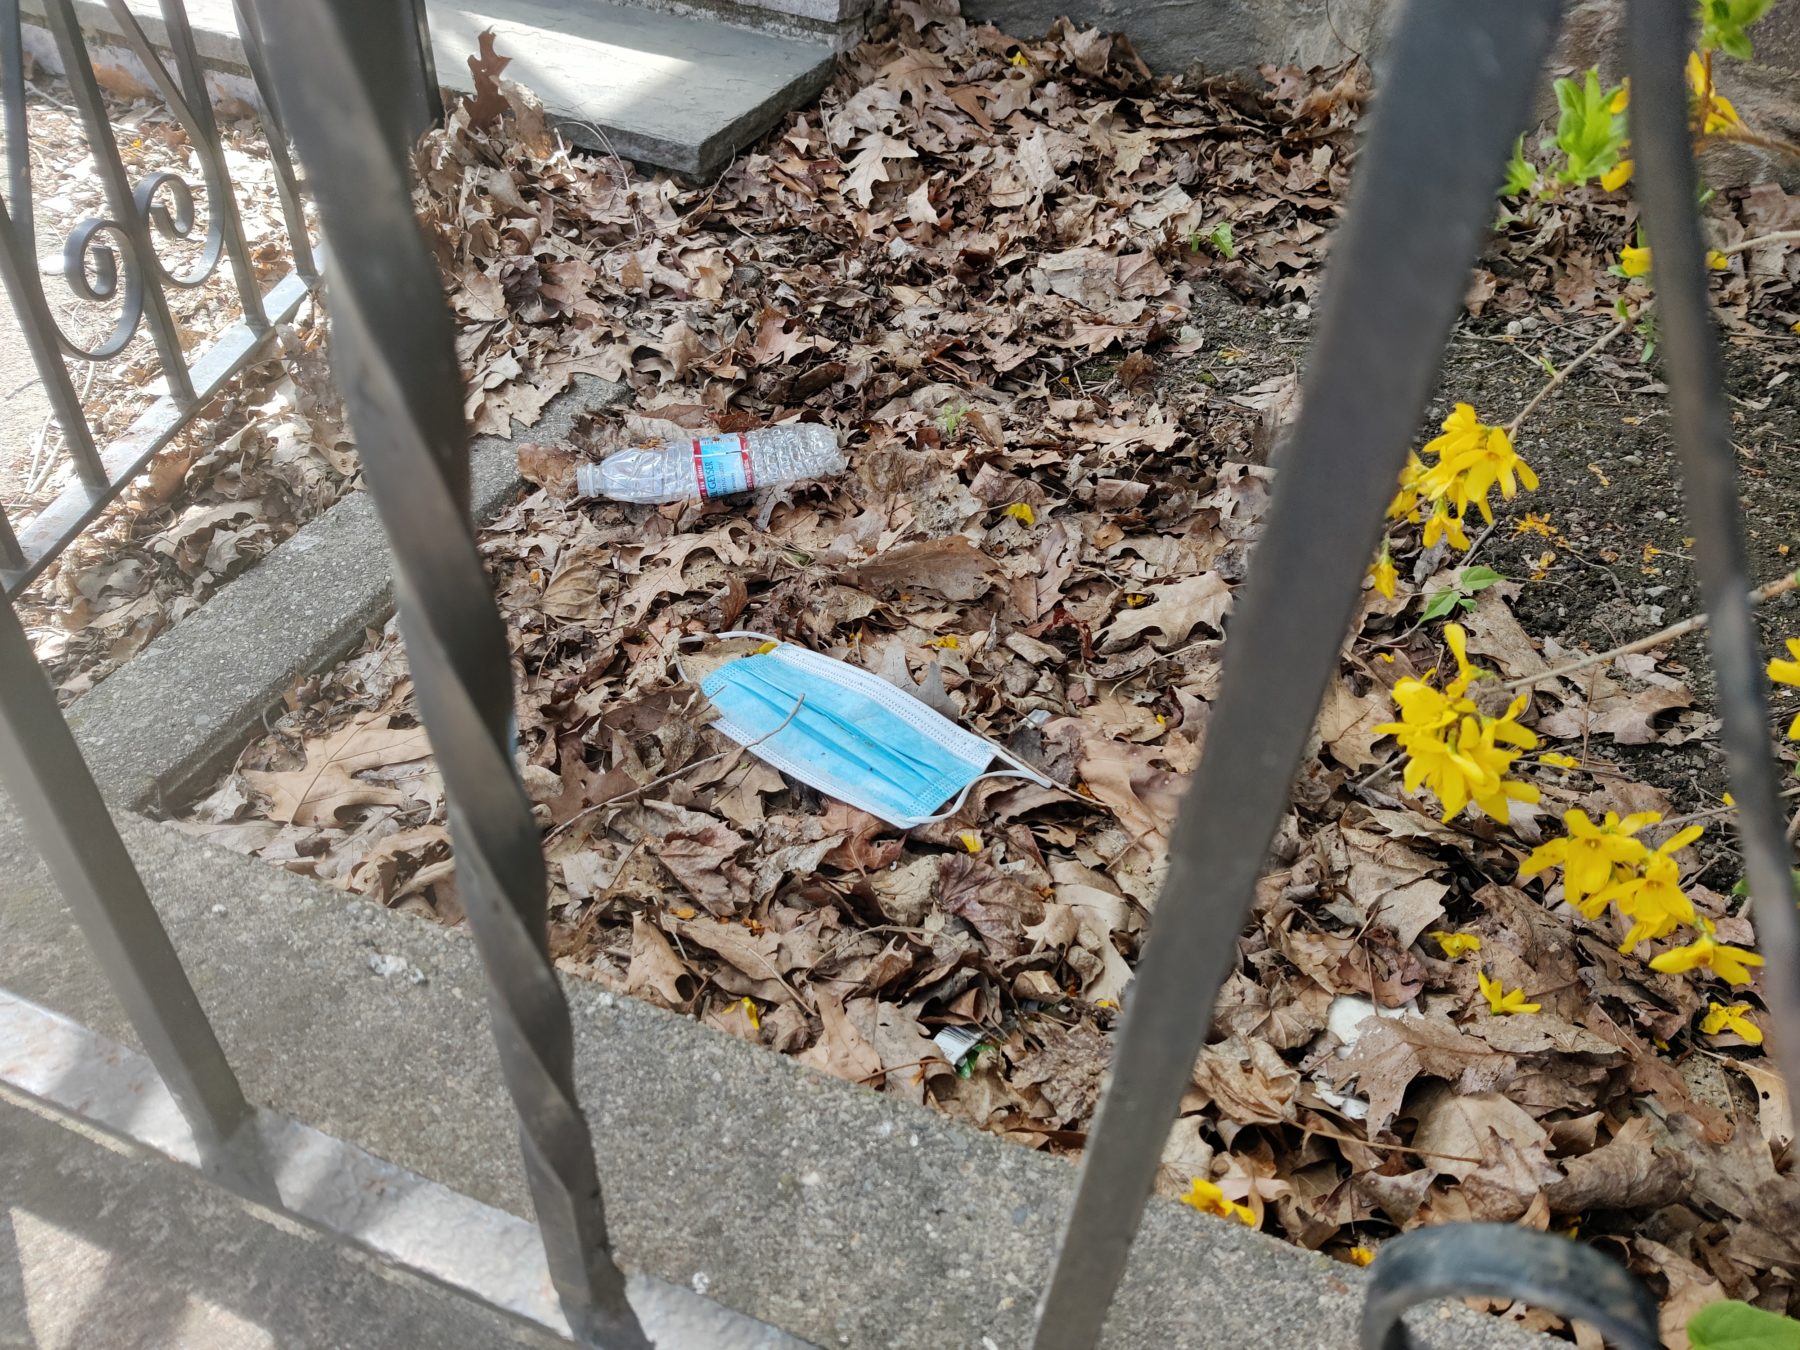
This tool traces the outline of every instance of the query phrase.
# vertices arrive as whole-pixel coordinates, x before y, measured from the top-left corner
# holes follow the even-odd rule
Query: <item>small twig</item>
[[[1499,687],[1503,691],[1512,692],[1608,663],[1620,657],[1659,647],[1705,627],[1709,617],[1703,612],[1645,637],[1599,653],[1533,675],[1502,683]],[[1788,593],[1800,586],[1800,573],[1794,573],[1752,591],[1748,597],[1753,607]]]
[[[1620,319],[1567,365],[1559,368],[1507,426],[1506,431],[1509,439],[1516,437],[1520,428],[1552,392],[1626,330],[1629,321]]]
[[[1364,788],[1384,775],[1393,768],[1400,758],[1399,752],[1390,753],[1387,759],[1378,764],[1362,776],[1350,783],[1349,787],[1352,792]]]
[[[1671,818],[1658,822],[1659,828],[1672,828],[1729,815],[1737,809],[1734,805],[1721,804],[1715,807],[1700,810]],[[1791,799],[1800,794],[1800,789],[1789,789],[1779,794],[1779,798],[1783,800]]]
[[[1421,1150],[1405,1144],[1393,1144],[1363,1139],[1330,1130],[1313,1124],[1296,1122],[1296,1126],[1305,1134],[1314,1134],[1376,1150],[1405,1153],[1424,1158],[1433,1158],[1478,1164],[1483,1160],[1476,1158]]]
[[[890,1067],[884,1067],[866,1074],[854,1081],[860,1085],[869,1085],[877,1079],[884,1079],[888,1075],[907,1069],[922,1069],[928,1065],[948,1065],[948,1059],[940,1053],[940,1055],[897,1064]],[[922,1081],[924,1075],[921,1073],[915,1077],[914,1082]]]
[[[1774,232],[1749,238],[1717,250],[1720,254],[1728,256],[1747,251],[1753,248],[1767,244],[1783,242],[1791,242],[1800,243],[1800,230],[1787,230]]]
[[[1777,152],[1800,160],[1800,145],[1774,136],[1750,131],[1744,127],[1715,131],[1706,133],[1705,139],[1722,140]]]
[[[1469,566],[1476,554],[1497,529],[1500,521],[1497,519],[1487,525],[1483,531],[1475,540],[1459,561],[1459,568],[1465,568]],[[1460,581],[1461,570],[1458,575]]]
[[[753,741],[740,745],[734,744],[725,750],[692,762],[588,807],[548,832],[545,836],[546,843],[586,817],[607,807],[683,776],[705,765],[716,762],[738,751],[752,749],[782,731],[793,719],[804,704],[805,696],[801,694],[793,708],[779,725]]]

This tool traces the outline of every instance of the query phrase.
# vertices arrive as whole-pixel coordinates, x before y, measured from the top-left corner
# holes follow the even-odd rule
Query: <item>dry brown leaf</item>
[[[746,840],[721,822],[713,821],[696,830],[677,828],[664,833],[655,847],[654,857],[684,889],[712,913],[723,916],[740,911],[754,897],[750,874],[733,860],[746,847]]]
[[[1336,679],[1329,685],[1319,716],[1317,731],[1322,742],[1338,762],[1353,771],[1364,770],[1383,759],[1371,748],[1383,735],[1372,730],[1379,724],[1393,720],[1395,715],[1392,703],[1384,691],[1375,690],[1358,697],[1342,679]]]
[[[359,779],[354,775],[381,767],[420,761],[431,752],[423,727],[394,728],[386,715],[350,723],[337,732],[307,746],[307,762],[305,768],[280,772],[246,770],[242,776],[250,785],[269,799],[269,819],[304,826],[337,825],[340,811],[378,804],[397,805],[412,799],[404,790]]]
[[[631,955],[626,977],[626,992],[641,996],[651,993],[667,1008],[680,1008],[687,1004],[697,983],[661,931],[642,914],[633,920]],[[683,980],[689,981],[688,988],[683,988]]]
[[[977,856],[951,855],[944,859],[937,873],[936,898],[944,910],[965,920],[982,936],[990,950],[1002,960],[1022,953],[1026,947],[1024,929],[1043,920],[1043,902],[1027,887]]]
[[[797,1056],[800,1062],[820,1071],[853,1083],[868,1084],[880,1077],[882,1061],[873,1044],[849,1020],[842,1001],[821,990],[816,997],[822,1028],[818,1041],[809,1049]]]
[[[1463,1180],[1476,1170],[1488,1154],[1488,1139],[1496,1135],[1521,1149],[1541,1151],[1548,1137],[1543,1128],[1515,1103],[1496,1092],[1461,1095],[1445,1084],[1434,1084],[1421,1094],[1410,1111],[1419,1122],[1412,1141],[1414,1150],[1437,1172]]]
[[[500,74],[511,61],[510,57],[499,55],[495,48],[495,35],[492,28],[486,28],[478,35],[478,53],[466,58],[473,84],[473,93],[468,105],[471,121],[477,126],[490,124],[500,117],[508,105],[500,90]]]
[[[1153,644],[1164,651],[1187,641],[1196,627],[1203,625],[1215,634],[1223,633],[1223,621],[1231,606],[1231,589],[1216,572],[1206,572],[1179,581],[1147,588],[1149,602],[1139,607],[1120,610],[1106,630],[1100,644],[1101,651],[1119,651],[1144,632],[1153,631],[1161,635]]]
[[[1674,1201],[1687,1189],[1693,1165],[1677,1150],[1655,1150],[1648,1120],[1639,1117],[1627,1122],[1604,1146],[1563,1163],[1564,1176],[1547,1187],[1545,1194],[1555,1212],[1577,1213],[1597,1208],[1635,1209],[1660,1207]]]
[[[987,594],[995,585],[1000,573],[999,565],[964,536],[954,535],[945,538],[923,540],[890,549],[873,559],[856,565],[845,574],[860,582],[885,591],[909,590],[915,587],[934,592],[948,600],[973,601]]]
[[[1300,1077],[1265,1041],[1234,1036],[1225,1041],[1205,1047],[1193,1073],[1192,1082],[1203,1104],[1211,1103],[1225,1120],[1241,1124],[1285,1122],[1294,1118]]]

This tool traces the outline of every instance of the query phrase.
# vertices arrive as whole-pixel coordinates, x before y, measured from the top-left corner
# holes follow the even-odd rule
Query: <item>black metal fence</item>
[[[1208,745],[1176,825],[1167,882],[1130,996],[1109,1082],[1038,1320],[1036,1350],[1096,1345],[1152,1185],[1155,1169],[1243,923],[1410,437],[1416,427],[1492,208],[1493,184],[1558,29],[1559,0],[1472,7],[1458,0],[1413,0],[1402,20],[1332,268],[1297,431],[1235,620]],[[498,613],[483,577],[467,509],[469,467],[450,323],[436,270],[411,214],[406,91],[388,78],[404,41],[392,11],[343,0],[253,0],[248,13],[271,54],[282,119],[311,175],[331,261],[333,344],[368,483],[395,550],[400,613],[424,718],[445,781],[461,891],[489,977],[492,1020],[515,1107],[547,1265],[571,1335],[587,1346],[646,1345],[609,1248],[591,1140],[572,1087],[570,1014],[546,953],[544,864],[526,798],[513,768],[510,677]],[[1800,1059],[1800,937],[1767,726],[1718,362],[1708,309],[1681,69],[1687,46],[1687,0],[1633,0],[1629,23],[1633,129],[1646,228],[1655,244],[1668,370],[1730,764],[1785,1071]],[[0,770],[187,1120],[204,1165],[228,1184],[281,1205],[280,1168],[194,999],[11,614],[0,615]],[[1360,1336],[1370,1350],[1408,1345],[1401,1314],[1421,1300],[1468,1292],[1523,1299],[1592,1321],[1620,1345],[1656,1345],[1656,1310],[1640,1284],[1598,1252],[1562,1238],[1499,1225],[1446,1225],[1389,1242],[1375,1265]],[[136,216],[123,237],[141,240],[149,227]]]
[[[182,0],[161,0],[162,25],[155,42],[126,0],[105,0],[120,44],[139,61],[200,162],[199,209],[194,184],[168,170],[131,179],[73,0],[39,0],[35,18],[50,32],[104,197],[103,213],[83,220],[61,241],[42,237],[33,198],[31,134],[21,0],[0,0],[0,99],[6,143],[6,201],[0,208],[0,279],[12,304],[75,476],[68,488],[17,530],[0,501],[0,584],[13,596],[54,559],[245,364],[251,361],[318,283],[318,272],[294,168],[269,93],[268,62],[260,28],[241,4],[237,10],[244,57],[259,97],[292,270],[265,290],[247,244],[207,81]],[[165,390],[110,444],[98,442],[69,364],[120,361],[139,333],[147,334]],[[240,319],[208,335],[190,359],[170,304],[171,291],[205,286],[224,264]],[[59,324],[40,269],[39,254],[56,245],[62,250],[61,274],[53,281],[77,301],[108,305],[115,316],[106,337],[86,344]],[[174,240],[199,246],[190,266],[171,265],[162,254]]]

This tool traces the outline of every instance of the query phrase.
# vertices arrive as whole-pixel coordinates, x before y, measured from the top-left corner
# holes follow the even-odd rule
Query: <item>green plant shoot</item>
[[[1473,596],[1505,578],[1501,574],[1483,565],[1463,568],[1456,584],[1433,593],[1428,599],[1423,615],[1424,620],[1443,619],[1459,610],[1473,610],[1477,603]]]
[[[1578,187],[1616,167],[1628,135],[1626,114],[1613,108],[1624,86],[1602,89],[1596,69],[1589,67],[1580,83],[1568,78],[1558,79],[1555,86],[1560,113],[1555,135],[1545,141],[1545,148],[1560,149],[1566,161],[1558,176],[1560,182]]]
[[[1701,24],[1700,47],[1703,51],[1717,49],[1740,59],[1750,59],[1754,50],[1746,29],[1765,15],[1772,6],[1774,0],[1702,0],[1698,7]]]

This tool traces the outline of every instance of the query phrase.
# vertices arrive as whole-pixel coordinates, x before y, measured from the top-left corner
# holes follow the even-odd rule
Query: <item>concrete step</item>
[[[701,179],[710,178],[789,111],[813,97],[828,79],[836,53],[853,41],[872,0],[646,0],[642,3],[602,3],[598,0],[426,0],[438,78],[449,89],[467,93],[472,83],[467,63],[484,29],[494,28],[499,52],[513,59],[505,74],[537,93],[570,142]],[[242,98],[245,63],[230,0],[184,0],[197,48],[225,90]],[[117,22],[103,0],[74,0],[96,62],[138,71],[137,57],[123,49]],[[60,69],[48,32],[31,26],[42,15],[45,0],[24,0],[27,49],[52,69]],[[125,0],[154,44],[164,42],[159,0]]]
[[[809,40],[749,29],[705,13],[679,13],[626,4],[537,0],[485,0],[473,5],[434,0],[428,6],[439,79],[446,87],[465,91],[471,86],[467,61],[484,29],[495,30],[497,51],[513,59],[505,74],[541,96],[548,112],[574,143],[703,179],[722,171],[733,155],[773,126],[782,115],[813,97],[828,79],[836,51],[823,35]]]

